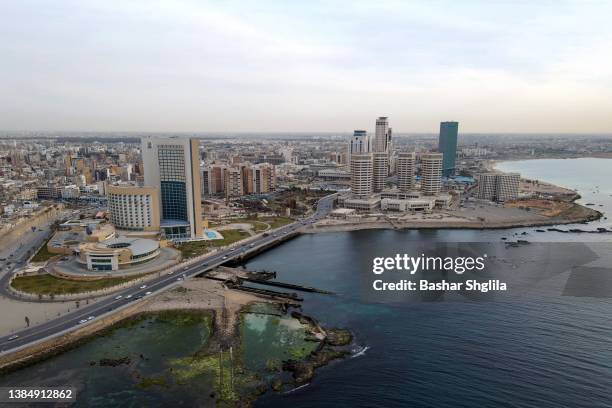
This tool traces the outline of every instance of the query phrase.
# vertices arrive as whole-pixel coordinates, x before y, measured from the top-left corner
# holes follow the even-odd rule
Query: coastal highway
[[[271,231],[266,236],[261,235],[245,242],[241,245],[219,250],[210,256],[181,270],[175,270],[173,274],[168,273],[153,279],[144,285],[127,288],[116,292],[110,297],[89,305],[82,306],[75,311],[55,319],[20,331],[8,336],[0,337],[0,355],[43,339],[81,327],[80,321],[93,317],[88,323],[103,315],[107,316],[113,312],[131,302],[136,302],[146,297],[151,296],[177,284],[179,280],[186,279],[203,273],[259,248],[277,241],[282,241],[283,236],[296,232],[301,228],[311,224],[325,217],[332,210],[335,193],[322,198],[318,202],[316,210],[311,216]],[[131,298],[125,298],[131,294]]]

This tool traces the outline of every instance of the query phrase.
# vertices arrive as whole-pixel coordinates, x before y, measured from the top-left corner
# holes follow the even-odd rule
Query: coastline
[[[187,318],[205,321],[210,330],[210,335],[194,355],[186,355],[169,362],[170,367],[165,373],[170,376],[179,375],[172,383],[182,384],[181,374],[188,378],[194,372],[207,373],[215,377],[219,369],[208,372],[206,367],[224,360],[229,361],[232,349],[237,350],[235,362],[236,383],[249,387],[228,388],[227,381],[216,378],[212,397],[218,403],[230,406],[249,406],[261,395],[268,392],[286,392],[309,382],[314,376],[317,369],[335,360],[344,358],[351,354],[347,347],[353,342],[353,335],[349,330],[323,327],[317,320],[296,311],[288,312],[282,300],[274,300],[235,290],[227,289],[222,282],[203,278],[189,281],[174,289],[127,308],[116,314],[91,323],[59,337],[46,340],[0,357],[0,375],[6,375],[42,362],[85,345],[101,337],[112,335],[116,330],[133,327],[138,328],[142,320],[162,318],[181,321]],[[245,338],[243,334],[247,315],[281,318],[291,322],[278,326],[298,330],[300,342],[309,346],[303,352],[278,360],[276,355],[269,356],[271,362],[265,371],[273,378],[267,378],[247,367],[242,354]],[[118,354],[98,360],[89,361],[89,365],[120,366],[139,359],[130,354]],[[146,376],[136,372],[135,378],[140,381],[139,386],[154,386],[167,387],[165,381],[158,376]]]

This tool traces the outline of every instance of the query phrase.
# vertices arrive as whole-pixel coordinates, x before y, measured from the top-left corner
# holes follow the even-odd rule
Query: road
[[[113,297],[98,301],[94,304],[83,306],[71,313],[41,324],[23,330],[9,336],[0,337],[0,353],[4,353],[57,334],[77,328],[94,320],[102,315],[108,315],[129,303],[138,301],[147,296],[159,293],[178,284],[181,280],[190,278],[215,268],[258,248],[276,241],[280,241],[283,236],[294,232],[325,217],[332,210],[335,193],[319,200],[316,211],[311,216],[271,231],[266,237],[262,235],[247,241],[239,247],[221,249],[206,259],[186,267],[182,270],[160,276],[137,288],[132,287],[117,291]],[[92,318],[86,323],[78,323],[84,320]]]
[[[26,264],[29,257],[36,252],[49,237],[52,233],[51,226],[55,220],[64,218],[69,215],[69,211],[62,211],[59,215],[48,221],[42,224],[34,231],[29,230],[18,237],[14,244],[0,249],[0,294],[9,295],[5,289],[14,270],[21,268]]]

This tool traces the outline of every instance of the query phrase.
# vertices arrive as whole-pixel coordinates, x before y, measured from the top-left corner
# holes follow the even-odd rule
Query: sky
[[[238,132],[350,132],[354,129],[372,130],[377,116],[387,116],[395,132],[437,132],[440,121],[457,120],[462,132],[512,132],[612,133],[612,2],[566,1],[357,1],[310,1],[82,0],[0,0],[0,130]]]

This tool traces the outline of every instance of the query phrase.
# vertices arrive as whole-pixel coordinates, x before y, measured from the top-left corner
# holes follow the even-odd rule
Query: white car
[[[227,259],[228,257],[227,256],[223,256],[222,260],[223,259]]]
[[[119,295],[115,297],[115,300],[119,300],[122,299],[123,296],[121,295]]]
[[[177,278],[177,281],[182,281],[183,279],[184,278],[181,277]]]
[[[96,316],[90,316],[86,319],[89,321],[93,320],[95,317]]]
[[[83,324],[88,322],[88,321],[87,319],[83,319],[79,321],[78,324]]]
[[[148,286],[147,285],[144,285],[140,286],[140,289],[144,289]]]
[[[148,291],[143,295],[147,296],[152,294],[152,292],[150,291]]]
[[[168,272],[168,275],[172,275],[174,272],[175,271],[172,271]]]
[[[14,335],[10,337],[9,336],[8,341],[12,341],[17,339],[18,337],[19,339],[19,335]]]
[[[126,299],[129,299],[133,297],[133,296],[134,295],[130,294],[126,296]]]

